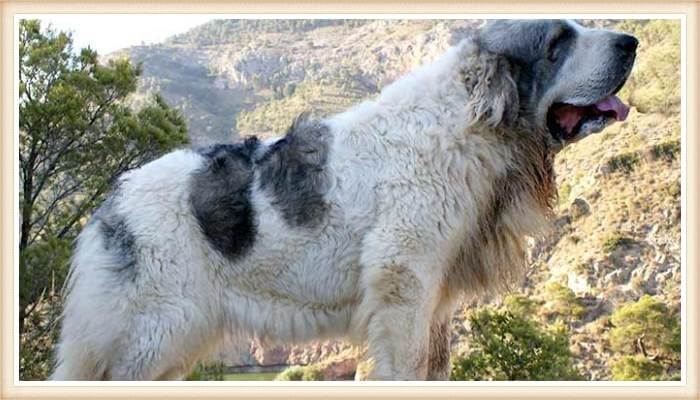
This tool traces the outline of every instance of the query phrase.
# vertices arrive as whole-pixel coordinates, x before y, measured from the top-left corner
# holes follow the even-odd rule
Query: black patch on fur
[[[114,203],[119,196],[119,187],[117,186],[100,207],[94,215],[92,221],[98,222],[102,234],[103,244],[106,251],[118,259],[117,267],[113,270],[125,279],[132,281],[136,279],[138,272],[135,267],[137,262],[136,249],[136,241],[134,235],[127,226],[124,216],[117,214],[114,208]]]
[[[323,199],[330,183],[326,166],[329,152],[330,130],[326,125],[316,121],[311,121],[303,113],[289,129],[284,137],[272,145],[268,150],[257,162],[260,173],[260,188],[273,197],[272,203],[282,214],[286,222],[293,227],[304,227],[313,228],[319,226],[324,220],[330,206]]]
[[[252,137],[241,143],[216,145],[199,151],[207,159],[207,163],[191,175],[190,202],[192,210],[205,236],[212,246],[229,259],[235,259],[244,255],[252,246],[255,240],[257,229],[255,211],[250,199],[254,174],[254,155],[260,144],[257,138]]]
[[[257,232],[257,216],[251,198],[256,171],[259,177],[259,188],[272,198],[272,205],[278,209],[287,223],[294,227],[316,227],[324,220],[329,207],[323,198],[329,183],[326,167],[329,144],[329,128],[322,124],[310,121],[303,115],[296,120],[283,138],[266,148],[255,138],[250,138],[241,143],[216,145],[199,151],[207,160],[206,164],[191,176],[190,201],[192,210],[205,236],[213,247],[232,260],[242,257],[254,244]]]

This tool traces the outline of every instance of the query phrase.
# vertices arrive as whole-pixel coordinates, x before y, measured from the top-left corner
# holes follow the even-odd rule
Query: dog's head
[[[577,141],[590,134],[598,132],[611,123],[624,120],[630,109],[615,94],[622,88],[631,71],[635,58],[638,41],[633,36],[606,30],[585,28],[571,21],[559,20],[498,20],[488,23],[479,36],[479,46],[500,59],[496,65],[498,79],[505,87],[512,86],[509,102],[516,109],[501,115],[503,120],[523,119],[550,133],[553,144],[561,146]]]

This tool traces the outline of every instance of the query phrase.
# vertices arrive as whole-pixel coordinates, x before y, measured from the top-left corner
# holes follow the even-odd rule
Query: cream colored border
[[[438,2],[360,1],[306,1],[282,2],[278,1],[189,3],[152,1],[147,3],[101,2],[25,2],[0,0],[2,63],[0,86],[0,103],[2,128],[0,162],[1,207],[0,222],[2,309],[0,336],[2,340],[0,372],[3,398],[84,397],[164,397],[176,398],[195,397],[280,397],[323,398],[382,397],[405,398],[428,397],[553,398],[624,397],[647,398],[698,398],[698,322],[696,306],[698,302],[697,243],[697,189],[698,121],[696,112],[698,101],[698,3],[687,1],[643,2],[558,2],[550,1],[528,2],[467,2],[447,1]],[[665,14],[669,17],[684,16],[686,30],[685,45],[685,80],[682,90],[686,100],[685,105],[682,148],[683,160],[683,244],[682,249],[684,265],[684,381],[680,384],[588,383],[557,385],[550,383],[481,383],[459,384],[453,383],[348,383],[340,382],[231,386],[225,383],[139,383],[132,385],[102,383],[79,386],[68,383],[17,383],[13,364],[14,344],[14,261],[16,257],[14,208],[16,185],[16,155],[14,149],[16,118],[14,99],[13,69],[15,60],[14,37],[14,14],[67,13],[156,13],[343,14],[393,14],[398,13],[415,15],[468,13],[507,14],[615,14]]]

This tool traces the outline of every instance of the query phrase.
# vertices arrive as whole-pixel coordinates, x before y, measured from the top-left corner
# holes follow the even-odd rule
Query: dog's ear
[[[518,69],[504,57],[487,52],[480,52],[471,56],[462,72],[462,77],[469,96],[467,107],[467,117],[470,125],[484,125],[491,128],[512,126],[517,119],[520,107],[517,83]]]
[[[529,63],[541,57],[545,46],[554,38],[560,34],[563,28],[560,21],[550,20],[497,20],[488,22],[479,35],[480,46],[487,51],[507,57],[510,61],[518,63]]]

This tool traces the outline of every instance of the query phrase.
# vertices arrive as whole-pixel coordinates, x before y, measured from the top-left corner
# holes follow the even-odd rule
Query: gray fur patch
[[[212,246],[228,258],[235,259],[244,255],[252,246],[255,240],[257,229],[255,212],[250,200],[253,178],[253,158],[260,142],[253,136],[242,143],[214,146],[201,151],[202,155],[207,158],[207,162],[203,167],[192,174],[190,185],[190,202],[192,211],[198,222],[203,233]]]
[[[558,73],[574,51],[577,34],[566,22],[558,20],[498,20],[490,22],[480,35],[482,46],[490,52],[504,56],[511,61],[516,72],[519,98],[519,106],[525,114],[534,114],[543,95],[553,86],[559,83]],[[556,56],[556,61],[551,61],[551,56]]]
[[[566,30],[575,35],[567,22],[560,20],[544,20],[498,20],[490,21],[481,33],[482,42],[486,49],[494,53],[505,55],[510,59],[525,64],[534,62],[546,54],[547,46],[554,40],[558,39],[562,32]],[[565,49],[567,53],[562,58],[568,57],[569,45]]]
[[[329,208],[324,199],[330,181],[326,167],[331,137],[329,127],[319,122],[309,120],[304,114],[297,118],[284,137],[272,145],[268,150],[257,162],[260,173],[260,188],[273,197],[272,203],[282,214],[285,220],[290,226],[307,227],[311,228],[319,226],[324,220]]]
[[[94,215],[93,220],[98,222],[102,235],[104,248],[118,260],[117,267],[113,270],[121,277],[130,281],[135,281],[138,272],[135,267],[137,262],[136,251],[136,241],[134,235],[129,229],[123,216],[116,213],[113,205],[119,195],[119,186],[110,195]]]

